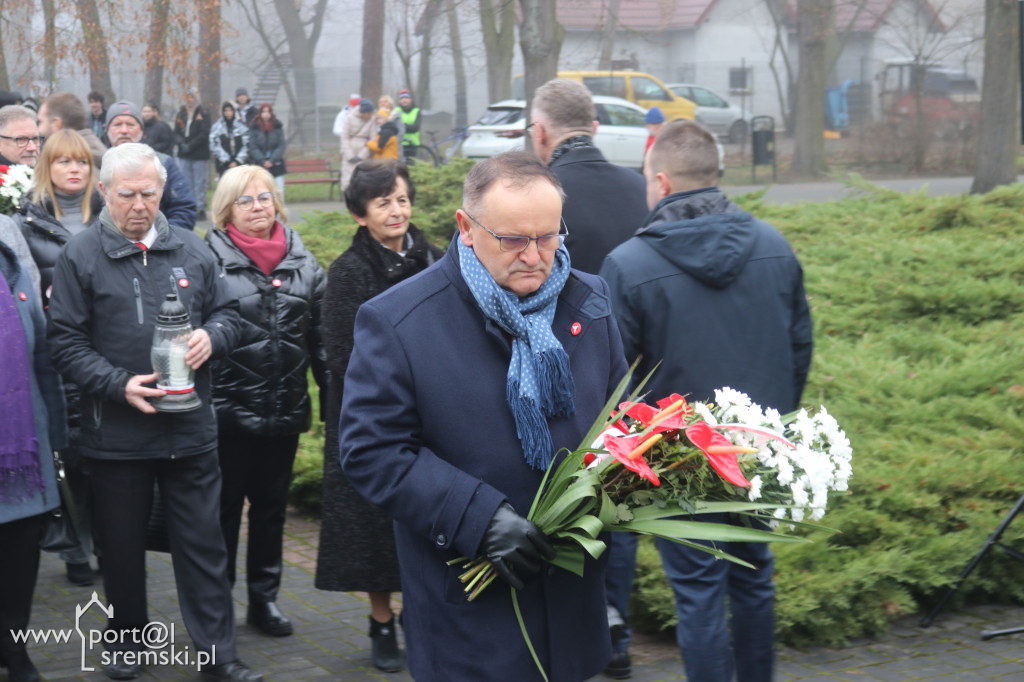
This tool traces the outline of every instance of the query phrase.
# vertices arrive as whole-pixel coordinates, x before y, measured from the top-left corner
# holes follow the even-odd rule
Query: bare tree
[[[519,0],[522,16],[522,24],[520,30],[520,45],[524,62],[524,83],[528,114],[532,104],[533,94],[537,87],[557,76],[558,59],[565,32],[563,27],[557,22],[555,3],[548,0]],[[530,146],[530,139],[527,135],[526,144]]]
[[[515,37],[515,0],[479,0],[479,11],[487,66],[489,102],[495,102],[510,98],[511,92],[512,61],[514,57]]]
[[[385,0],[364,0],[361,75],[360,94],[376,102],[383,91],[383,45],[385,22]]]
[[[999,185],[1016,182],[1015,163],[1019,147],[1017,118],[1020,81],[1018,0],[985,0],[985,57],[978,156],[971,193],[985,193]]]
[[[421,45],[416,92],[415,91],[416,101],[421,108],[428,109],[432,106],[430,75],[431,60],[434,47],[433,42],[433,28],[442,8],[442,0],[428,0],[416,28],[415,35],[421,37]]]
[[[612,58],[614,46],[614,38],[616,29],[618,25],[618,15],[622,0],[609,0],[609,3],[606,15],[605,24],[602,31],[601,47],[599,59],[599,68],[602,70],[610,70],[612,67]]]
[[[828,76],[830,59],[834,49],[835,35],[835,0],[798,0],[797,9],[799,51],[799,69],[795,113],[793,171],[803,175],[819,175],[827,170],[824,152],[824,99],[826,80]]]
[[[82,27],[82,40],[81,47],[84,52],[90,75],[90,89],[103,93],[106,101],[112,102],[116,99],[111,80],[110,66],[107,39],[100,18],[100,11],[96,0],[78,0],[75,4]]]
[[[459,21],[454,0],[446,0],[446,10],[448,17],[449,36],[454,69],[455,83],[455,126],[460,127],[468,125],[467,87],[466,76]]]
[[[199,45],[198,56],[199,78],[198,87],[202,101],[206,102],[212,116],[219,109],[221,98],[220,85],[221,65],[223,58],[221,50],[221,33],[222,29],[221,10],[221,0],[198,0],[199,34]]]
[[[44,20],[43,48],[44,60],[44,77],[51,91],[56,83],[56,69],[57,59],[56,36],[56,10],[54,0],[41,0]]]
[[[162,103],[164,74],[164,70],[167,63],[167,40],[169,24],[169,13],[171,0],[152,0],[151,13],[151,19],[146,54],[146,73],[144,85],[144,102],[153,102],[159,110]]]

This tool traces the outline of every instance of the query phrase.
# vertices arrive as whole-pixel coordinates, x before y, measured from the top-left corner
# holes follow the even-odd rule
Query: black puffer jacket
[[[205,236],[219,263],[223,277],[232,298],[240,302],[241,339],[228,356],[214,364],[213,399],[221,430],[260,436],[276,436],[298,434],[308,429],[311,422],[311,405],[307,384],[307,370],[312,365],[315,381],[325,387],[325,359],[320,330],[320,310],[325,284],[325,273],[313,255],[305,248],[299,234],[284,226],[288,251],[269,277],[221,230],[211,229]]]
[[[30,200],[22,203],[18,213],[13,216],[28,244],[34,261],[41,275],[41,294],[44,308],[48,305],[49,299],[48,290],[52,283],[54,267],[60,252],[72,235],[53,214],[53,206],[49,200],[40,203]],[[92,227],[98,223],[100,214],[104,207],[103,195],[97,189],[92,198],[92,215],[86,227]]]

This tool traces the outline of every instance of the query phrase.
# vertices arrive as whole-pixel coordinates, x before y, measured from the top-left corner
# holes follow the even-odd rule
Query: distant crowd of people
[[[577,81],[555,78],[534,93],[528,129],[533,151],[510,152],[479,163],[468,172],[447,249],[431,243],[412,221],[417,191],[401,152],[419,144],[420,112],[406,89],[375,104],[354,94],[333,127],[340,137],[345,205],[358,226],[351,243],[325,271],[288,223],[283,197],[285,136],[270,104],[253,105],[243,87],[215,119],[189,90],[171,127],[154,107],[53,93],[35,111],[20,105],[0,106],[0,175],[17,164],[33,169],[31,187],[12,216],[0,215],[0,545],[0,660],[12,682],[41,679],[18,632],[28,627],[46,516],[59,505],[53,451],[61,451],[80,511],[79,545],[61,553],[70,583],[85,587],[101,572],[105,599],[114,607],[103,645],[116,655],[103,671],[112,679],[138,679],[146,666],[137,632],[148,623],[145,559],[147,531],[157,493],[164,509],[181,613],[195,650],[217,655],[201,672],[205,679],[254,682],[263,678],[239,659],[232,597],[243,508],[248,499],[247,622],[269,637],[288,637],[296,628],[277,603],[283,572],[282,541],[289,484],[299,439],[317,413],[325,422],[323,511],[315,584],[321,590],[368,592],[372,665],[385,672],[407,669],[420,682],[543,679],[580,682],[601,673],[620,680],[631,676],[629,612],[637,538],[617,532],[599,560],[587,555],[580,575],[554,567],[550,540],[525,516],[557,451],[576,448],[635,359],[655,395],[686,394],[699,401],[726,384],[783,413],[798,406],[812,355],[811,321],[800,262],[777,230],[737,207],[719,189],[716,138],[697,122],[656,120],[642,175],[609,163],[593,142],[596,114],[589,91]],[[661,541],[657,544],[676,599],[678,643],[688,679],[704,682],[771,682],[774,663],[773,557],[764,543],[727,543],[750,567],[718,560],[698,549]],[[156,369],[151,350],[159,316],[180,320],[185,310],[191,324],[173,382]],[[455,558],[484,556],[515,591],[490,589],[467,604]],[[205,239],[191,230],[205,212],[210,157],[218,175]],[[169,409],[163,398],[195,394],[202,409]],[[322,410],[310,404],[308,375],[321,387]],[[712,520],[741,525],[747,520],[722,513]]]

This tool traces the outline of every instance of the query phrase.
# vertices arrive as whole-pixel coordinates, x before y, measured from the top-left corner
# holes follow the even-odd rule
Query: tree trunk
[[[385,0],[364,0],[362,47],[361,77],[360,92],[363,98],[367,98],[376,103],[383,91],[383,43],[385,23]]]
[[[441,7],[441,0],[428,0],[421,19],[417,27],[416,35],[422,36],[416,90],[414,94],[416,103],[422,110],[432,109],[431,83],[430,74],[432,54],[432,32]]]
[[[611,70],[614,45],[615,30],[618,24],[618,15],[622,0],[610,0],[607,12],[607,16],[602,33],[602,40],[599,61],[599,68],[602,70]]]
[[[536,88],[557,76],[558,59],[564,35],[564,29],[557,21],[555,3],[548,0],[519,0],[522,16],[522,23],[520,29],[520,44],[524,62],[524,84],[528,115]],[[532,148],[529,135],[526,139],[527,148]]]
[[[1018,128],[1019,79],[1020,75],[1018,0],[986,0],[984,71],[979,128],[978,158],[971,193],[984,193],[1001,184],[1009,184],[1016,181],[1015,161],[1019,149]]]
[[[456,129],[468,125],[467,87],[464,60],[462,52],[461,34],[454,0],[446,0],[446,10],[448,15],[449,33],[454,70],[455,82],[455,117],[454,122]]]
[[[221,64],[223,57],[221,50],[221,0],[199,0],[199,48],[198,52],[199,72],[198,86],[201,99],[205,102],[212,116],[216,117],[220,107],[221,97],[220,82]]]
[[[75,3],[83,31],[83,43],[90,74],[90,90],[100,91],[104,96],[106,102],[113,102],[117,100],[112,87],[109,58],[106,39],[100,20],[100,15],[97,0],[79,0]]]
[[[487,65],[489,102],[496,102],[507,99],[511,96],[511,81],[515,42],[515,6],[513,0],[479,0],[481,24]],[[500,2],[499,12],[495,12],[494,1]]]
[[[825,88],[832,47],[835,36],[835,0],[798,0],[797,7],[799,54],[799,69],[797,83],[793,169],[797,174],[811,176],[819,175],[827,171],[824,155],[824,110]]]
[[[159,109],[162,103],[164,72],[166,61],[168,22],[170,0],[153,0],[151,22],[146,54],[146,70],[143,102],[152,102]]]
[[[4,50],[5,42],[2,35],[3,26],[0,22],[0,89],[6,90],[10,90],[9,78],[7,69],[5,52]],[[0,16],[6,16],[6,9],[4,0],[0,0]]]
[[[298,134],[299,141],[306,143],[306,121],[316,121],[317,112],[315,73],[313,66],[313,58],[320,33],[326,0],[317,0],[313,10],[313,17],[308,23],[311,27],[309,35],[306,34],[305,25],[298,13],[293,0],[274,0],[274,5],[287,41],[295,86],[294,94],[291,99],[291,131]],[[383,0],[367,0],[367,5],[378,2],[383,6]],[[377,51],[382,55],[382,44],[377,40]],[[383,28],[383,15],[381,15],[381,25]],[[364,56],[366,50],[364,34]]]
[[[44,78],[51,91],[55,90],[56,82],[56,66],[57,58],[55,12],[54,0],[41,0],[44,19],[43,47],[44,51]]]

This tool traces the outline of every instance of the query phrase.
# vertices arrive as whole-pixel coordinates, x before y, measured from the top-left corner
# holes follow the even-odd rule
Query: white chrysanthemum
[[[757,475],[750,480],[750,486],[748,490],[748,500],[755,501],[760,499],[762,486],[763,482],[761,476]]]
[[[692,405],[697,415],[699,415],[704,421],[710,425],[714,425],[718,424],[718,421],[714,414],[706,404],[702,402],[694,402]]]

